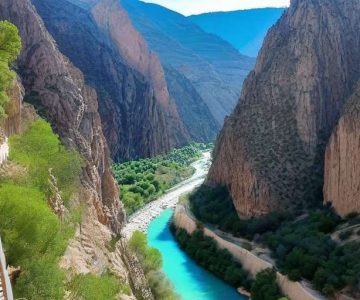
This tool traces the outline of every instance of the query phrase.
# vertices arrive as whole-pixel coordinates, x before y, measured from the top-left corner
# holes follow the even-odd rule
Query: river
[[[170,190],[164,195],[158,199],[150,203],[129,217],[128,221],[122,232],[125,237],[129,238],[136,229],[147,233],[149,244],[161,252],[163,259],[163,270],[166,275],[173,285],[176,291],[183,300],[218,300],[222,299],[231,300],[242,300],[246,298],[238,294],[236,290],[200,267],[179,248],[170,231],[168,224],[173,212],[172,208],[174,208],[179,199],[180,195],[190,192],[202,183],[208,171],[210,163],[210,153],[206,151],[201,159],[192,164],[195,170],[192,177],[182,182]]]
[[[180,249],[169,229],[169,221],[173,213],[173,209],[166,209],[155,219],[150,224],[147,233],[148,239],[150,246],[156,248],[161,252],[163,259],[163,270],[167,277],[173,285],[176,291],[181,297],[184,300],[242,300],[246,298],[238,294],[236,290],[199,266]]]

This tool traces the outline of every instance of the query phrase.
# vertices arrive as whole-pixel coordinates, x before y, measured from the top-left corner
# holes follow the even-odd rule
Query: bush
[[[14,25],[7,21],[0,21],[0,120],[5,116],[5,107],[9,99],[7,93],[15,77],[15,73],[10,70],[9,66],[16,58],[20,54],[21,46],[21,41],[18,30]]]
[[[70,282],[69,287],[72,292],[72,299],[92,300],[115,299],[119,299],[116,297],[120,292],[126,294],[130,295],[130,288],[126,284],[122,283],[115,277],[109,274],[105,274],[100,276],[89,274],[86,275],[78,275]]]
[[[42,192],[47,193],[48,187],[49,169],[52,169],[52,174],[56,177],[58,186],[60,190],[63,200],[66,201],[74,191],[83,165],[80,155],[74,150],[68,150],[61,144],[58,136],[54,134],[50,126],[46,121],[39,119],[33,123],[25,133],[21,135],[15,135],[10,138],[10,159],[28,168],[30,173],[28,179],[30,184],[39,187]]]
[[[266,269],[266,270],[259,272],[256,276],[251,288],[251,299],[256,300],[277,300],[282,297],[280,290],[276,282],[276,272],[271,269]]]
[[[181,298],[175,293],[171,284],[166,278],[164,274],[161,270],[162,266],[162,258],[160,253],[157,249],[149,247],[147,241],[146,235],[143,232],[135,231],[132,236],[128,243],[129,247],[136,255],[139,259],[143,267],[147,281],[156,299],[173,300],[177,300]]]

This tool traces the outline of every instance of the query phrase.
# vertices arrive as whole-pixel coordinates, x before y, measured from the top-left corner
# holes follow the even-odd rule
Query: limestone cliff
[[[92,8],[92,14],[99,27],[109,35],[112,41],[116,46],[119,52],[129,66],[141,73],[150,83],[154,91],[154,95],[161,107],[165,117],[166,125],[162,134],[167,133],[171,147],[183,145],[189,140],[189,135],[184,126],[179,116],[175,103],[170,97],[167,87],[165,78],[164,71],[157,56],[149,49],[145,41],[140,34],[133,26],[130,19],[118,0],[99,0]]]
[[[360,76],[360,2],[353,0],[293,0],[290,7],[268,33],[254,70],[248,77],[244,85],[240,101],[232,115],[227,119],[214,151],[214,162],[209,174],[208,183],[220,183],[228,186],[239,214],[245,217],[264,214],[272,210],[300,207],[305,203],[320,203],[322,198],[323,164],[325,146],[338,120],[343,105],[352,92],[354,85]]]
[[[110,150],[111,156],[114,160],[119,161],[162,154],[170,149],[170,140],[167,131],[167,123],[165,115],[148,80],[142,74],[130,67],[120,53],[117,46],[112,40],[110,36],[99,27],[92,15],[90,7],[78,5],[66,0],[57,1],[43,0],[32,0],[51,34],[56,40],[62,52],[69,57],[74,64],[84,72],[86,82],[95,88],[99,97],[99,110],[102,121],[103,129]]]
[[[324,196],[325,202],[330,202],[338,213],[343,216],[353,212],[360,212],[360,157],[360,81],[353,94],[350,98],[344,109],[344,113],[341,118],[331,137],[326,149],[325,158],[325,173]]]

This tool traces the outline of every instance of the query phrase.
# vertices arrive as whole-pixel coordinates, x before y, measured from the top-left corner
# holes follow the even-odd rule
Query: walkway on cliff
[[[122,235],[127,238],[130,238],[133,232],[137,230],[144,232],[146,231],[149,224],[152,220],[160,215],[162,211],[168,208],[174,208],[178,202],[181,195],[192,191],[196,187],[202,184],[207,174],[210,164],[211,157],[210,152],[204,152],[203,157],[192,164],[195,169],[194,174],[189,179],[185,180],[167,191],[166,193],[158,199],[149,203],[141,209],[130,216],[127,223],[122,231]]]

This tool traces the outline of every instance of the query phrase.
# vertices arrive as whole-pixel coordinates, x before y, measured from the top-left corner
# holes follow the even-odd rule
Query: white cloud
[[[290,0],[141,0],[145,2],[156,3],[163,6],[181,13],[185,15],[198,14],[206,12],[223,11],[229,11],[247,9],[253,8],[274,7],[284,7],[289,6]]]

